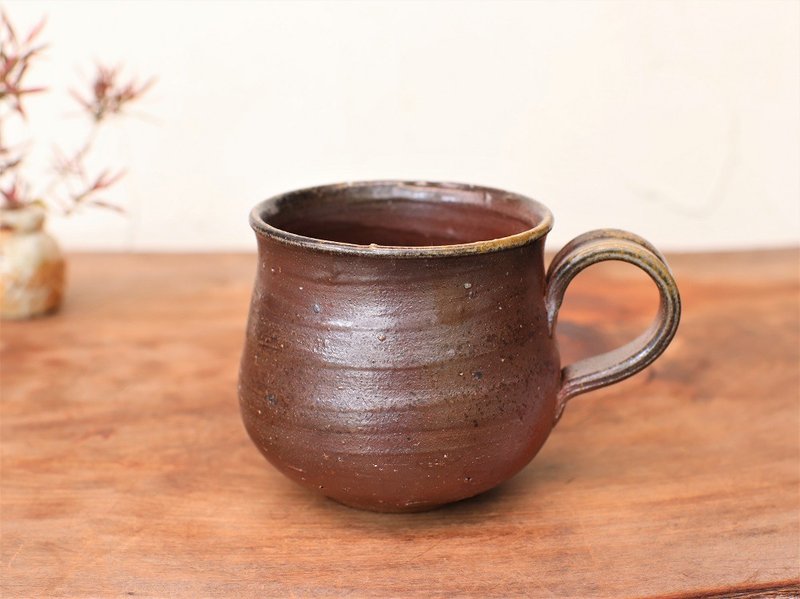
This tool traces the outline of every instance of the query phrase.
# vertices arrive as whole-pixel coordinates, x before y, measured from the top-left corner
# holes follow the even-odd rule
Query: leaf
[[[124,214],[126,211],[121,207],[103,200],[93,199],[86,202],[88,204],[111,210],[119,213]]]
[[[45,15],[31,30],[28,34],[25,40],[25,44],[29,44],[39,35],[45,26],[47,19]]]
[[[106,189],[115,184],[124,177],[125,173],[124,171],[120,171],[113,175],[109,174],[108,169],[99,175],[92,186],[92,190],[97,190]]]
[[[16,91],[16,95],[30,94],[35,93],[40,93],[48,90],[46,89],[48,88],[40,86],[40,87],[23,88]]]
[[[76,90],[70,89],[69,94],[83,107],[91,111],[93,107],[91,102],[83,98]]]
[[[2,11],[2,16],[1,16],[3,24],[8,32],[11,42],[15,44],[17,43],[17,38],[16,33],[5,11]]]

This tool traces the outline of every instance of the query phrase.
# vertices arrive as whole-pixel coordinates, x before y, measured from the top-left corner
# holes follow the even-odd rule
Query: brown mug
[[[498,189],[447,183],[380,181],[324,186],[286,193],[255,206],[249,218],[257,238],[259,260],[241,365],[239,395],[244,424],[255,445],[287,477],[351,507],[388,512],[421,511],[479,494],[513,476],[533,458],[560,417],[567,401],[576,395],[624,379],[646,367],[663,352],[677,331],[681,299],[666,260],[653,246],[636,235],[618,230],[598,230],[577,237],[556,254],[545,275],[544,244],[554,218],[540,202]],[[562,367],[554,333],[558,311],[569,281],[585,267],[604,260],[619,260],[639,266],[653,279],[661,295],[658,316],[650,329],[624,347]]]

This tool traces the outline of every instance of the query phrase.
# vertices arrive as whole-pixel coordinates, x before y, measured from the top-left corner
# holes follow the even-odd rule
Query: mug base
[[[326,496],[330,500],[348,508],[379,513],[416,513],[434,510],[450,503],[426,502],[411,502],[403,504],[397,504],[382,502],[361,502],[357,500],[342,499],[334,497]]]

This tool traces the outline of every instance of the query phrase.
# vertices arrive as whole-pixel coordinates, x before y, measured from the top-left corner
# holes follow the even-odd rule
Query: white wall
[[[264,197],[298,187],[345,180],[396,178],[464,181],[506,188],[544,200],[557,215],[551,248],[587,229],[605,226],[629,227],[667,250],[782,245],[800,241],[800,3],[794,2],[382,2],[357,3],[43,2],[6,2],[6,10],[22,30],[47,13],[50,50],[29,81],[50,84],[54,93],[30,101],[32,132],[39,148],[30,174],[42,178],[52,142],[69,138],[81,125],[65,90],[90,73],[92,60],[126,64],[133,73],[158,75],[158,84],[139,108],[148,118],[134,117],[105,132],[99,163],[127,166],[129,176],[109,195],[127,206],[128,217],[94,210],[51,225],[68,249],[201,250],[251,249],[255,243],[246,221],[250,207]]]

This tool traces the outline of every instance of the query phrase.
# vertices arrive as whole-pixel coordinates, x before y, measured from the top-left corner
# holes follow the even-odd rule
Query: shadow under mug
[[[608,228],[580,235],[563,248],[544,271],[544,243],[553,221],[550,211],[538,201],[497,189],[450,183],[379,181],[323,186],[291,192],[264,201],[254,208],[249,218],[257,238],[259,259],[240,371],[239,398],[245,427],[258,449],[285,475],[342,503],[374,511],[420,511],[479,494],[503,482],[524,467],[538,452],[572,396],[625,379],[644,368],[662,353],[675,334],[680,318],[680,295],[663,255],[640,236]],[[554,334],[558,312],[568,284],[583,268],[604,260],[620,260],[638,266],[652,278],[661,294],[659,312],[651,328],[621,348],[562,367]]]

